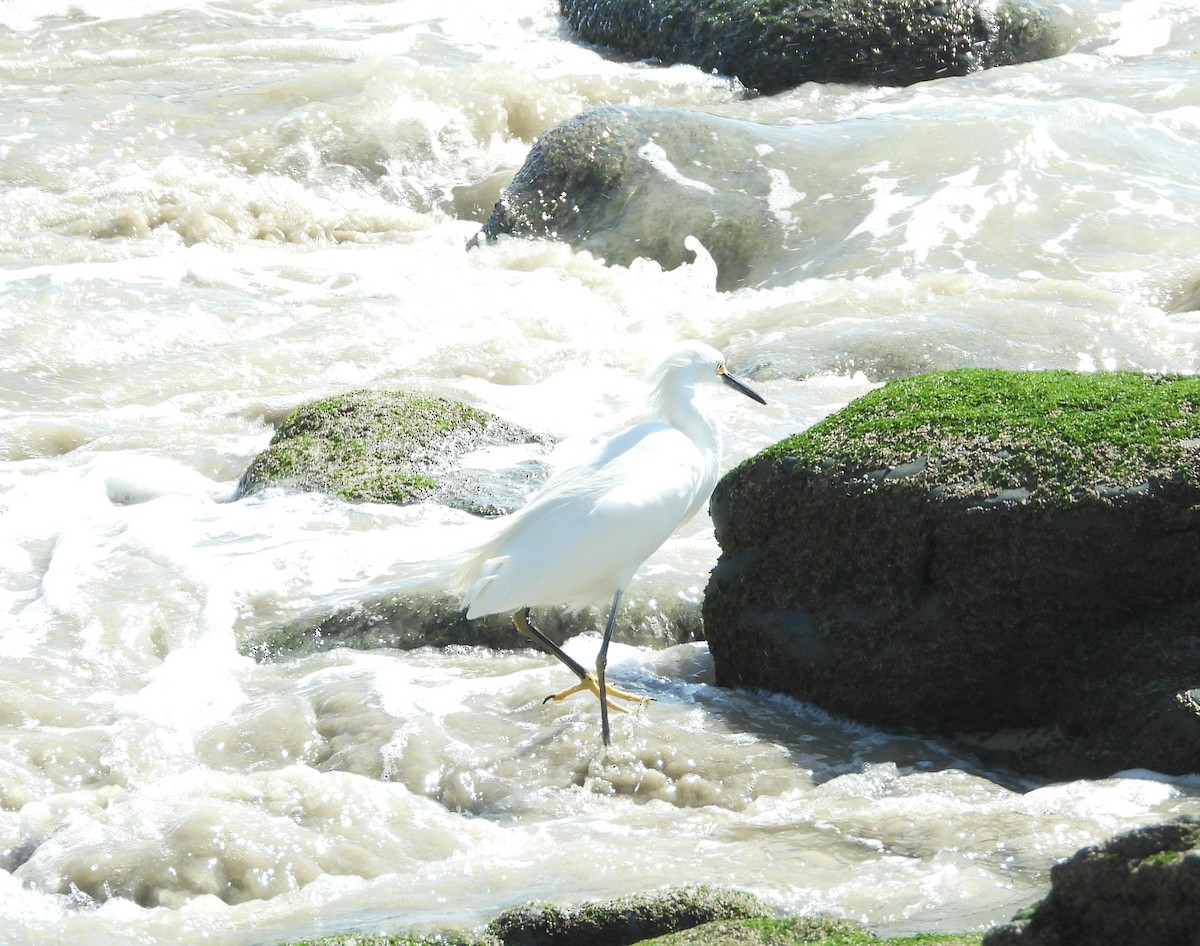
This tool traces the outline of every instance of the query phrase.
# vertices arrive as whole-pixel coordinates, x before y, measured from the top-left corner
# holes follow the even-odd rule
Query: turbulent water
[[[641,413],[647,372],[674,339],[697,336],[717,345],[770,405],[714,394],[726,431],[724,466],[810,424],[888,377],[929,367],[977,365],[1198,371],[1200,247],[1200,10],[1189,0],[1073,0],[1059,9],[1070,52],[1056,59],[893,90],[812,85],[765,98],[695,69],[611,61],[564,33],[554,0],[343,2],[320,0],[9,0],[0,7],[0,936],[3,944],[268,943],[333,931],[469,928],[526,899],[578,902],[693,880],[754,889],[781,914],[836,913],[884,931],[976,928],[1005,919],[1045,890],[1050,865],[1085,843],[1195,807],[1200,781],[1126,771],[1106,780],[1042,785],[987,770],[943,744],[849,725],[779,696],[715,689],[705,645],[614,648],[612,677],[656,701],[616,722],[614,751],[602,758],[594,699],[543,705],[540,698],[570,681],[553,661],[525,649],[329,650],[256,661],[251,644],[278,627],[404,585],[406,568],[473,532],[467,516],[274,493],[231,502],[237,479],[286,411],[315,396],[369,386],[451,395],[577,445]],[[468,253],[464,248],[538,133],[600,102],[680,106],[801,131],[815,142],[812,166],[776,166],[761,148],[792,278],[720,293],[707,255],[672,272],[645,261],[619,268],[551,241],[503,240]],[[718,550],[702,514],[650,561],[628,595],[643,610],[694,609]],[[567,645],[586,662],[597,644],[590,632]]]

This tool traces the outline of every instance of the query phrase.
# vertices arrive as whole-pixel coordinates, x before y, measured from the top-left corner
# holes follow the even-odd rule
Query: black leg
[[[530,609],[526,608],[513,614],[513,622],[518,632],[535,643],[548,653],[555,657],[566,666],[582,680],[588,676],[588,671],[534,625],[530,618]]]
[[[588,690],[601,699],[602,719],[602,734],[605,746],[609,745],[608,711],[625,712],[623,708],[610,701],[614,698],[643,704],[651,698],[630,693],[606,684],[603,679],[608,646],[615,623],[615,617],[621,596],[619,591],[615,597],[599,655],[597,659],[597,672],[590,672],[567,654],[530,621],[528,608],[513,613],[513,622],[518,632],[564,664],[580,679],[578,684],[546,697],[544,701],[561,700],[575,693]]]
[[[610,729],[608,715],[608,708],[606,678],[607,654],[613,632],[622,594],[622,589],[618,589],[615,594],[599,652],[596,661],[596,675],[599,687],[599,695],[601,706],[602,740],[605,747],[610,746]]]

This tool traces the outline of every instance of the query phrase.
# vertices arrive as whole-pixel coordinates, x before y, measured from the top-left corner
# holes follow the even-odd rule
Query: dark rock
[[[1175,773],[1200,771],[1200,712],[1192,696],[1200,671],[1200,379],[1134,375],[965,370],[898,380],[854,402],[839,414],[749,460],[719,483],[711,506],[722,553],[705,595],[704,622],[719,685],[776,689],[869,724],[962,736],[988,760],[1055,777],[1104,774],[1135,766]]]
[[[765,139],[786,137],[788,133],[675,108],[596,107],[552,128],[536,141],[524,164],[504,191],[476,241],[506,234],[554,237],[601,256],[610,264],[627,265],[639,257],[652,259],[669,270],[695,257],[684,241],[689,235],[698,238],[718,264],[718,287],[728,288],[748,281],[761,245],[778,246],[784,238],[767,202],[771,187],[767,169],[753,149]],[[692,159],[707,152],[704,161]]]
[[[424,594],[389,595],[350,602],[334,609],[299,614],[287,622],[242,640],[241,651],[264,661],[341,648],[365,650],[383,648],[407,650],[421,647],[482,646],[498,649],[522,649],[531,646],[528,640],[517,633],[507,613],[466,620],[459,596]],[[623,643],[659,648],[702,639],[702,628],[698,606],[683,602],[669,604],[628,595],[619,619]],[[544,607],[536,610],[536,624],[551,640],[559,644],[581,633],[602,631],[607,618],[607,607],[573,610],[566,607]]]
[[[710,72],[736,77],[747,87],[763,93],[778,92],[809,81],[904,85],[985,68],[1049,58],[1067,50],[1066,31],[1053,20],[1048,9],[1031,2],[1007,0],[994,4],[971,0],[807,0],[803,3],[769,0],[559,0],[568,25],[585,41],[609,47],[625,56],[658,60],[667,64],[688,63]]]
[[[625,946],[668,933],[686,929],[717,920],[767,916],[768,912],[763,904],[751,894],[713,888],[674,888],[661,893],[627,897],[605,902],[584,904],[575,909],[563,909],[550,905],[532,905],[507,911],[488,924],[487,932],[506,946],[572,946],[583,942],[593,946]]]
[[[1200,946],[1200,821],[1184,820],[1139,829],[1094,847],[1087,847],[1052,869],[1050,894],[1028,914],[1011,924],[994,929],[984,937],[983,946],[1075,946],[1079,944],[1132,944],[1139,946]]]
[[[404,504],[431,499],[476,513],[491,514],[517,507],[531,486],[545,477],[546,469],[532,460],[508,478],[479,476],[457,466],[453,461],[470,451],[500,444],[543,444],[545,439],[487,413],[447,399],[403,392],[360,390],[299,406],[279,426],[266,450],[257,456],[238,482],[237,499],[270,486],[328,493],[347,500]]]

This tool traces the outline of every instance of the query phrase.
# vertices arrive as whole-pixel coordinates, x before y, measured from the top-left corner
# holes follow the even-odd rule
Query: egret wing
[[[713,485],[700,452],[688,438],[667,424],[644,424],[616,438],[588,462],[559,474],[490,540],[477,556],[475,580],[467,596],[468,617],[550,603],[582,604],[609,597],[628,582],[637,568],[703,503]]]

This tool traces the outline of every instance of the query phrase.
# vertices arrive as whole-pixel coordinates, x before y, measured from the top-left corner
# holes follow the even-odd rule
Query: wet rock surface
[[[1088,943],[1124,943],[1142,946],[1192,946],[1200,942],[1200,822],[1183,820],[1139,829],[1081,851],[1052,869],[1050,895],[1014,923],[994,929],[984,937],[983,946],[1063,946]]]
[[[510,650],[530,647],[529,641],[515,631],[510,614],[498,614],[467,620],[458,595],[432,593],[384,595],[350,602],[334,610],[303,614],[241,644],[242,651],[261,660],[273,660],[341,648],[364,650],[387,648],[406,650],[422,647],[479,646]],[[623,607],[620,617],[622,643],[660,648],[703,638],[699,606],[688,601],[667,605],[652,601],[629,600]],[[608,615],[606,606],[575,610],[563,606],[538,608],[534,616],[538,628],[557,644],[585,632],[602,633]]]
[[[469,452],[495,446],[526,444],[545,446],[546,438],[479,410],[448,399],[398,391],[361,390],[318,400],[298,407],[278,427],[267,449],[256,457],[238,482],[238,499],[268,487],[328,493],[347,500],[403,504],[431,499],[478,514],[492,514],[519,506],[527,492],[546,475],[545,466],[530,460],[507,476],[473,471],[455,462]]]
[[[1183,819],[1140,828],[1079,851],[1052,869],[1050,893],[1014,920],[984,933],[921,934],[913,937],[881,938],[855,922],[820,916],[784,919],[773,917],[764,903],[749,892],[710,887],[680,887],[570,907],[531,903],[502,912],[479,934],[448,931],[434,938],[360,935],[322,939],[308,946],[345,946],[352,941],[361,945],[452,943],[461,946],[632,946],[638,942],[665,946],[708,946],[712,944],[751,946],[868,946],[874,942],[903,946],[1067,946],[1120,943],[1142,946],[1194,946],[1200,942],[1200,820]]]
[[[1060,55],[1068,46],[1066,36],[1049,9],[1033,3],[1007,0],[994,4],[965,0],[830,0],[794,4],[775,0],[709,0],[701,4],[682,0],[561,0],[560,6],[569,26],[586,42],[606,46],[624,56],[695,65],[701,69],[737,78],[747,88],[770,94],[810,81],[902,85]]]
[[[959,371],[906,379],[881,388],[811,429],[749,460],[719,483],[711,505],[722,553],[705,595],[705,628],[720,685],[778,689],[850,718],[892,729],[914,728],[959,737],[988,761],[1055,778],[1106,774],[1132,766],[1179,774],[1200,770],[1200,717],[1193,691],[1200,680],[1200,472],[1196,451],[1200,384],[1196,379],[1041,372]]]
[[[518,907],[502,914],[488,925],[487,932],[505,946],[568,946],[584,942],[598,946],[626,946],[665,934],[691,928],[715,921],[768,915],[765,905],[750,893],[710,888],[679,888],[653,895],[621,898],[616,900],[585,904],[573,909],[562,909],[551,905]]]
[[[687,245],[687,237],[699,239],[717,264],[720,289],[752,281],[763,241],[777,245],[784,239],[782,229],[770,206],[771,181],[753,149],[759,145],[771,147],[764,139],[787,139],[788,132],[678,109],[602,106],[588,110],[550,129],[538,139],[476,238],[475,245],[505,235],[558,238],[604,258],[611,265],[627,265],[639,258],[652,259],[668,270],[695,259],[695,250]],[[691,157],[705,151],[703,162]]]

